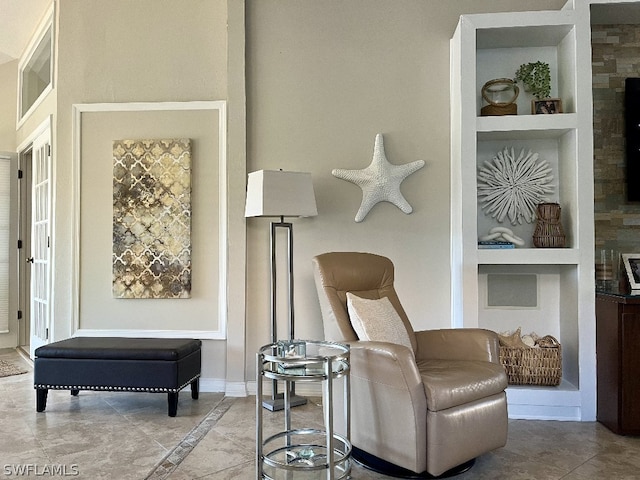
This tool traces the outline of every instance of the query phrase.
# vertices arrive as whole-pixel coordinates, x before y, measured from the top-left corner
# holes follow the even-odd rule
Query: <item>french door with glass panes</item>
[[[48,129],[34,140],[32,149],[31,180],[31,227],[30,256],[27,260],[31,267],[30,278],[30,354],[33,358],[35,349],[49,342],[51,306],[51,255],[51,200],[52,196],[51,173],[51,149],[50,130]]]

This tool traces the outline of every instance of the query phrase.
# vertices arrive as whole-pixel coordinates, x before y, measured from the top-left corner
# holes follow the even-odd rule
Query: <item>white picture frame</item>
[[[640,253],[636,254],[632,253],[622,254],[622,258],[625,270],[629,283],[631,290],[640,290]]]

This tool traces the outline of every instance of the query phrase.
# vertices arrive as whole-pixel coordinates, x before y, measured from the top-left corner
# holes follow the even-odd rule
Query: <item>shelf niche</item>
[[[478,141],[476,158],[478,171],[486,162],[490,162],[494,157],[505,148],[512,149],[517,159],[521,151],[537,153],[539,162],[546,161],[551,169],[553,192],[548,195],[544,201],[558,203],[561,207],[561,221],[566,238],[565,248],[576,248],[577,213],[574,199],[576,194],[575,183],[575,166],[574,161],[575,131],[571,130],[558,137],[537,138],[530,135],[520,139],[512,138],[495,139]],[[536,225],[536,221],[512,224],[507,217],[501,222],[483,210],[483,204],[478,201],[477,214],[477,224],[478,236],[486,235],[492,227],[501,226],[509,228],[526,242],[523,248],[535,248],[533,244],[533,235]]]
[[[521,64],[540,61],[549,63],[551,78],[551,98],[561,98],[563,113],[575,113],[575,30],[573,25],[533,25],[529,26],[494,29],[478,29],[477,36],[476,69],[477,115],[480,115],[480,110],[484,103],[480,92],[485,83],[495,78],[514,78],[517,70]],[[520,93],[517,99],[518,115],[531,115],[531,101],[535,98],[523,89],[523,84],[519,83]]]

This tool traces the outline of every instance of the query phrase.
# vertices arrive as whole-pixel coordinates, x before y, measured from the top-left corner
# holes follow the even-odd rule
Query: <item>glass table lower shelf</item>
[[[315,429],[298,429],[289,431],[280,432],[266,439],[263,444],[263,478],[271,480],[290,479],[308,480],[326,478],[331,464],[328,454],[326,443],[326,431]],[[351,444],[344,436],[333,433],[333,473],[331,477],[337,480],[349,478],[351,467]]]

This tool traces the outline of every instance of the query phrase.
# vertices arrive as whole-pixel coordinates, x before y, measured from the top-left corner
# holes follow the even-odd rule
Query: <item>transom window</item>
[[[53,36],[52,15],[46,18],[34,39],[27,50],[19,65],[19,88],[18,107],[19,121],[23,120],[42,100],[52,88],[53,72]]]

